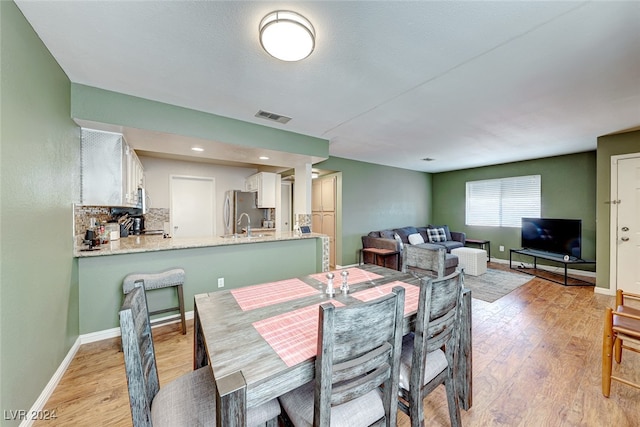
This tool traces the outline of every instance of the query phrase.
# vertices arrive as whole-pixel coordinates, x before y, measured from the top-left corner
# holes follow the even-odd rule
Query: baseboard
[[[80,337],[78,337],[62,362],[44,389],[27,414],[27,419],[23,420],[20,424],[21,427],[30,427],[39,414],[42,414],[46,404],[68,368],[80,347],[81,343]]]
[[[121,336],[120,327],[81,335],[77,338],[60,365],[38,398],[32,406],[28,413],[37,417],[38,414],[42,413],[43,409],[71,363],[81,345]],[[151,327],[154,328],[173,323],[179,323],[181,320],[179,315],[171,315],[154,319],[154,321],[159,320],[166,322]],[[33,423],[34,419],[25,419],[20,423],[20,427],[30,427]],[[185,319],[189,320],[194,318],[194,311],[185,312]]]
[[[103,340],[121,336],[120,327],[110,329],[84,334],[79,337],[81,344],[86,344]],[[177,315],[172,315],[153,319],[152,322],[157,321],[162,321],[165,323],[154,325],[152,325],[152,329],[168,324],[177,323],[181,321],[179,314]],[[189,320],[194,318],[194,311],[187,311],[185,314],[185,319]]]

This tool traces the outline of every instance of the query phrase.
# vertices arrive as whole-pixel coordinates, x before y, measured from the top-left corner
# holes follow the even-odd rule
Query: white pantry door
[[[617,288],[634,293],[640,293],[640,157],[618,160],[618,193],[616,202],[617,210],[617,260],[611,260],[616,263],[617,277]]]
[[[170,178],[170,201],[171,205],[170,214],[172,237],[176,238],[207,237],[215,237],[215,179],[210,177],[177,176],[173,174]]]

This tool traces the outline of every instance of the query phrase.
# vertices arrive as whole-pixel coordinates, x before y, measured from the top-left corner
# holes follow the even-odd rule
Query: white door
[[[170,217],[172,234],[173,238],[190,237],[215,237],[215,179],[210,177],[172,176],[170,178]]]
[[[292,192],[292,187],[290,182],[281,182],[281,200],[280,209],[278,210],[278,214],[279,218],[276,219],[281,223],[279,227],[280,231],[292,231],[291,222],[291,214]]]
[[[640,293],[640,157],[618,160],[618,189],[615,206],[617,207],[616,241],[617,251],[617,261],[615,266],[617,275],[617,288],[634,293]]]

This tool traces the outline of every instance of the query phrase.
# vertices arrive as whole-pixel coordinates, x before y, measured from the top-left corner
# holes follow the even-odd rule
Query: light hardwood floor
[[[640,390],[613,382],[611,398],[604,398],[601,393],[601,357],[603,314],[605,307],[613,304],[613,297],[595,294],[592,287],[567,287],[541,279],[534,279],[492,304],[473,299],[473,407],[468,411],[462,411],[462,423],[466,426],[640,426]],[[56,411],[57,419],[48,422],[38,421],[33,425],[78,426],[130,426],[131,422],[123,360],[118,338],[82,346],[44,409]],[[191,321],[187,336],[180,334],[178,323],[153,329],[161,385],[192,369],[193,326]],[[449,426],[445,390],[441,387],[425,400],[426,426]],[[621,367],[613,367],[640,383],[640,355],[625,352]],[[410,425],[408,417],[399,413],[398,426],[406,427]],[[491,263],[496,269],[505,267]]]

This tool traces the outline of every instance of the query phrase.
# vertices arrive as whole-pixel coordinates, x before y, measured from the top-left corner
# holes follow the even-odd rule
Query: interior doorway
[[[211,177],[199,177],[170,175],[170,222],[172,237],[178,238],[183,237],[212,237],[216,235],[215,224],[215,179]]]
[[[292,213],[292,182],[281,182],[281,191],[280,208],[277,215],[277,221],[279,221],[279,227],[280,231],[291,231],[292,229],[291,223]]]
[[[611,180],[612,184],[611,195],[611,228],[610,245],[611,249],[610,264],[610,290],[623,289],[629,292],[640,293],[640,159],[640,153],[623,156],[616,156],[612,158]]]
[[[336,190],[336,176],[329,176],[327,177],[321,177],[313,180],[312,185],[312,201],[311,205],[312,213],[312,231],[320,233],[329,236],[329,258],[330,268],[336,268],[336,262]]]

